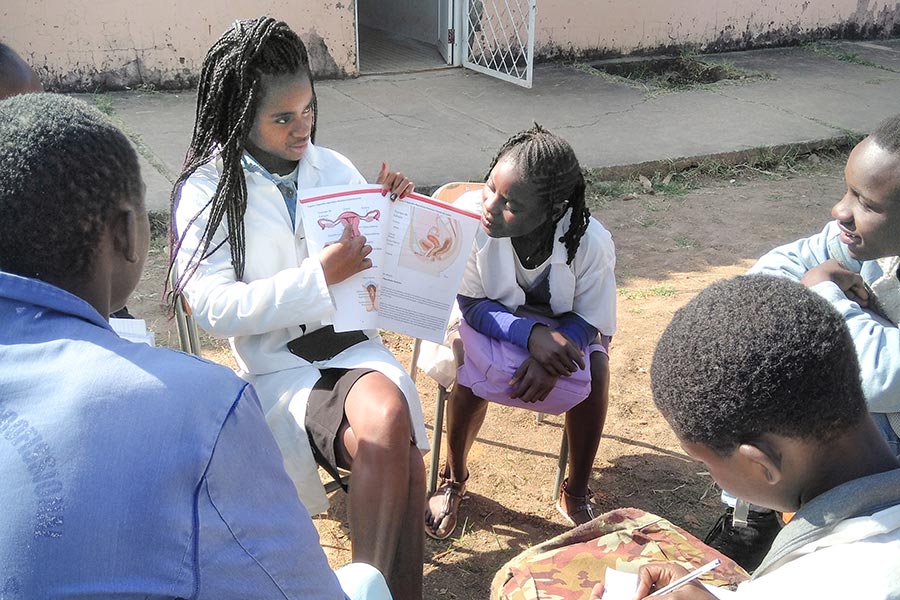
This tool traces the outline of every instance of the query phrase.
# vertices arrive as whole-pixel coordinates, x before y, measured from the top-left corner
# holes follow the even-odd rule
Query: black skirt
[[[347,488],[341,480],[336,457],[337,436],[345,418],[345,404],[350,389],[360,378],[374,370],[361,368],[353,369],[331,368],[321,370],[320,377],[309,394],[305,419],[305,427],[315,461],[337,481],[346,492]]]

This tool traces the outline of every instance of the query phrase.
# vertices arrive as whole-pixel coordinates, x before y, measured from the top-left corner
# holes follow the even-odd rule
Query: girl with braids
[[[563,482],[557,508],[572,526],[594,518],[588,481],[601,436],[608,405],[608,343],[615,329],[614,247],[609,232],[591,216],[585,205],[585,181],[573,149],[562,139],[537,125],[510,138],[494,158],[482,191],[465,194],[459,201],[480,204],[481,224],[457,299],[463,316],[460,327],[463,356],[447,409],[448,459],[442,470],[440,485],[426,506],[426,534],[439,540],[449,537],[455,528],[468,477],[467,456],[485,417],[488,400],[549,412],[566,412],[565,429],[570,449],[567,479]],[[500,382],[492,376],[496,372],[503,373],[503,360],[512,363]],[[569,386],[578,378],[583,384]]]
[[[200,325],[211,333],[229,337],[242,376],[255,385],[268,422],[284,457],[285,466],[310,514],[324,511],[329,504],[318,475],[317,462],[335,477],[338,468],[352,469],[348,507],[354,562],[370,563],[384,574],[395,598],[422,598],[424,464],[421,453],[429,448],[419,399],[412,381],[374,331],[336,333],[330,324],[335,310],[328,287],[372,265],[364,236],[351,237],[349,232],[317,256],[310,256],[296,209],[297,188],[365,183],[365,179],[344,156],[313,144],[317,107],[307,52],[301,40],[285,23],[266,17],[235,23],[210,49],[202,67],[194,132],[183,170],[172,193],[172,257],[179,276],[174,290],[185,294]],[[413,190],[411,181],[383,165],[378,179],[384,192],[403,196]]]

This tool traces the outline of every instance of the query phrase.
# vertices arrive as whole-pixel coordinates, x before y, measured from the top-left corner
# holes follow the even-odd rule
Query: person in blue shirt
[[[20,94],[39,92],[43,90],[42,83],[32,67],[27,63],[11,48],[7,44],[0,43],[0,100]]]
[[[298,500],[252,387],[223,367],[179,352],[124,341],[111,330],[105,316],[122,307],[139,280],[151,236],[137,156],[126,138],[105,116],[78,100],[52,94],[24,94],[0,102],[0,481],[0,598],[346,598],[345,589],[355,598],[389,598],[382,575],[367,565],[352,565],[341,580],[329,567],[308,514]]]

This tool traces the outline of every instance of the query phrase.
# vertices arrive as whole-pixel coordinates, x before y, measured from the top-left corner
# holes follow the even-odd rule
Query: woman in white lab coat
[[[318,255],[310,257],[296,207],[297,189],[366,182],[345,156],[314,145],[316,101],[306,51],[298,36],[283,23],[262,17],[254,21],[236,22],[209,51],[201,74],[195,130],[183,172],[173,191],[173,259],[179,275],[176,291],[184,292],[201,327],[215,334],[229,337],[242,376],[256,386],[268,421],[302,500],[311,514],[327,509],[327,501],[317,470],[317,462],[333,474],[337,467],[353,469],[348,502],[354,561],[371,563],[383,572],[395,598],[421,598],[422,581],[424,470],[421,453],[429,448],[416,386],[374,331],[335,333],[330,325],[335,308],[328,287],[372,265],[364,236],[352,237],[350,231]],[[404,196],[414,188],[407,178],[383,165],[378,179],[385,191]]]

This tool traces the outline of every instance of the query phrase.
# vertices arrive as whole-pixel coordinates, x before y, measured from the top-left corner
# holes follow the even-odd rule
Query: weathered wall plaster
[[[234,19],[268,14],[285,20],[307,41],[316,77],[356,76],[355,0],[237,0],[232,4],[205,0],[158,0],[150,3],[125,0],[1,0],[0,5],[0,37],[31,63],[49,88],[64,90],[118,89],[143,85],[161,88],[189,87],[195,84],[206,50]],[[535,54],[540,58],[587,58],[652,53],[684,47],[716,51],[760,46],[793,44],[825,37],[874,37],[900,34],[900,2],[879,0],[537,0]],[[437,0],[365,0],[360,10],[377,9],[386,15],[405,10],[406,30],[398,25],[398,33],[428,38],[415,24],[437,7]],[[397,15],[390,21],[402,23]]]
[[[238,3],[224,3],[211,0],[158,0],[154,2],[137,2],[126,0],[6,0],[0,3],[0,37],[34,67],[47,88],[71,91],[87,91],[148,86],[159,88],[183,88],[195,85],[206,52],[216,39],[238,18],[253,18],[266,14],[286,21],[307,43],[316,77],[339,77],[357,75],[354,1],[326,2],[275,0],[242,0]]]
[[[534,54],[541,57],[588,57],[654,53],[669,49],[689,47],[705,51],[717,51],[764,46],[797,44],[808,40],[836,37],[875,37],[900,34],[900,2],[876,0],[538,0]]]

